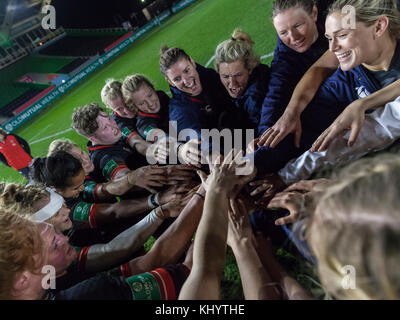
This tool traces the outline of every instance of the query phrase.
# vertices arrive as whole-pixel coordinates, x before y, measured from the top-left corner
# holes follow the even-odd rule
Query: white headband
[[[30,220],[38,222],[43,222],[49,219],[55,215],[61,208],[64,202],[64,198],[58,194],[56,193],[51,189],[47,187],[46,190],[49,192],[50,196],[50,202],[45,206],[30,217]]]

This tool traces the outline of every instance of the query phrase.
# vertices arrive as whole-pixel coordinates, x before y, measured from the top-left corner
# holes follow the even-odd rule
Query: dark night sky
[[[82,27],[101,27],[109,25],[110,21],[113,23],[117,14],[124,20],[129,20],[129,15],[133,12],[141,12],[142,8],[143,8],[155,0],[146,0],[145,5],[139,0],[67,0],[53,0],[51,4],[56,8],[56,21],[57,25],[61,25],[67,28]]]

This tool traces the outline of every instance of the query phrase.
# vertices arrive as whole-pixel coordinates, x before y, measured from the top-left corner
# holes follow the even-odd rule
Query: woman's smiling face
[[[374,38],[373,35],[373,31],[374,25],[367,27],[363,22],[356,22],[356,29],[345,28],[342,22],[345,16],[339,12],[334,12],[327,17],[326,22],[326,31],[325,35],[329,42],[329,50],[335,54],[339,61],[340,67],[343,71],[347,71],[363,63],[373,63],[373,52],[376,51]]]
[[[286,10],[276,15],[273,19],[273,24],[281,41],[288,47],[300,53],[306,52],[318,38],[318,30],[316,24],[318,11],[315,6],[312,15],[310,15],[302,8],[298,8],[294,7]]]

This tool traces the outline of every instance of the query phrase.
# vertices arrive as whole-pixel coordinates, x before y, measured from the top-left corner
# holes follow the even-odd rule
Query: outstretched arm
[[[232,150],[225,158],[221,165],[221,157],[217,158],[215,162],[210,166],[212,170],[210,175],[207,180],[203,173],[200,176],[207,191],[204,207],[203,216],[200,222],[194,245],[192,272],[181,290],[180,299],[220,299],[220,282],[222,275],[225,259],[226,243],[228,228],[228,198],[235,196],[240,189],[252,176],[244,176],[238,175],[236,169],[244,163],[241,160],[241,153]]]
[[[234,201],[230,200],[230,206],[228,240],[229,247],[230,245],[236,258],[240,274],[244,295],[247,300],[263,300],[280,299],[280,293],[274,286],[273,281],[260,259],[256,250],[253,234],[247,210],[244,204],[241,200]]]
[[[338,61],[334,53],[327,50],[308,70],[303,76],[294,89],[292,96],[283,114],[275,124],[267,130],[263,132],[258,142],[258,146],[265,146],[273,148],[289,134],[294,132],[296,146],[299,147],[302,130],[301,125],[300,116],[303,111],[311,101],[324,80],[328,78],[338,67]]]
[[[196,230],[201,217],[203,206],[203,198],[205,194],[205,190],[201,188],[194,195],[190,194],[191,198],[179,215],[179,216],[169,227],[156,241],[151,249],[143,256],[134,259],[130,261],[130,269],[133,275],[149,271],[158,267],[166,265],[171,263],[175,263],[183,254],[193,235]]]
[[[376,108],[385,106],[386,103],[393,101],[400,96],[400,79],[391,84],[363,98],[355,100],[355,101],[348,105],[335,121],[322,133],[314,143],[311,150],[313,152],[317,151],[320,152],[326,150],[334,139],[347,130],[350,130],[350,133],[347,145],[350,147],[353,146],[360,132],[365,120],[365,111]]]

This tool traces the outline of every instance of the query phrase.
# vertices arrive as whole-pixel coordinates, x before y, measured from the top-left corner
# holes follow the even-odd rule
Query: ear
[[[14,292],[18,295],[19,292],[22,292],[29,288],[30,282],[30,275],[31,275],[29,271],[23,271],[23,272],[19,274],[16,278],[13,286]]]
[[[380,16],[374,25],[374,39],[377,38],[381,37],[385,32],[387,29],[389,25],[389,20],[387,16]]]
[[[316,21],[317,23],[318,15],[318,9],[316,5],[314,3],[312,13],[312,17],[315,23]]]

